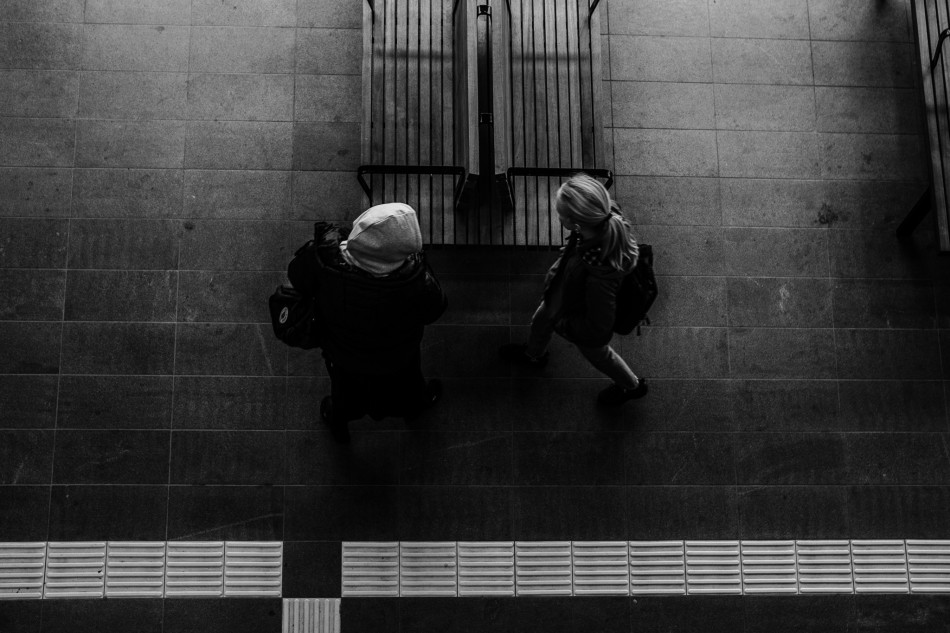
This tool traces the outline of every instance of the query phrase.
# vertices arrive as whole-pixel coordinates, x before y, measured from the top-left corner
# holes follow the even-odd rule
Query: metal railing
[[[610,189],[613,183],[612,170],[604,169],[555,168],[539,167],[512,167],[507,170],[507,180],[515,200],[524,200],[520,213],[514,213],[512,232],[519,246],[525,246],[554,249],[559,248],[568,234],[553,217],[552,209],[556,190],[565,179],[583,173],[603,181],[605,188]],[[519,177],[525,179],[529,178],[534,179],[534,190],[531,191],[532,183],[525,181],[523,191],[517,184]]]
[[[357,171],[358,182],[372,205],[388,200],[389,187],[396,196],[395,178],[405,177],[405,186],[400,193],[408,198],[405,202],[416,207],[428,224],[422,228],[430,242],[556,247],[563,240],[559,224],[551,219],[552,179],[562,180],[582,171],[603,180],[609,189],[614,179],[608,169],[586,169],[570,160],[557,159],[564,167],[512,166],[500,174],[495,174],[495,128],[492,61],[492,11],[488,0],[483,0],[474,7],[476,12],[477,106],[469,115],[474,121],[458,121],[454,109],[452,113],[452,128],[477,122],[479,155],[478,165],[468,166],[481,172],[477,177],[462,165],[432,165],[377,163],[361,165]],[[536,178],[533,185],[540,195],[525,196],[523,208],[511,209],[515,179]],[[453,0],[450,23],[455,24],[460,6],[469,4]],[[444,179],[452,175],[452,209],[443,203],[450,190]],[[427,184],[430,191],[437,190],[437,197],[430,195],[428,207],[423,209],[423,192]],[[502,10],[508,9],[509,47],[511,51],[511,0],[506,0]],[[416,178],[414,201],[409,176],[428,176],[428,183]],[[377,17],[373,0],[366,0],[374,25]],[[588,18],[596,11],[600,0],[594,0],[589,6]],[[457,144],[452,153],[456,162],[460,151]],[[376,50],[376,31],[374,27],[372,50]],[[459,82],[458,69],[453,81]],[[375,120],[372,125],[387,125]],[[384,24],[384,33],[391,27]],[[588,19],[586,29],[592,28]]]
[[[930,176],[928,186],[899,225],[896,232],[898,237],[908,237],[932,209],[935,214],[939,253],[950,254],[950,137],[950,70],[947,59],[941,52],[950,34],[950,25],[948,21],[947,4],[928,0],[913,0],[911,4],[922,90],[924,115],[929,149]]]

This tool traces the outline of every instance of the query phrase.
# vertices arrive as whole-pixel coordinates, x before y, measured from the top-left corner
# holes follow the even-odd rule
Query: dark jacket
[[[347,263],[339,251],[340,231],[331,225],[327,225],[316,233],[316,258],[317,298],[323,321],[323,348],[325,356],[335,364],[353,373],[376,375],[395,374],[420,363],[420,345],[425,325],[434,322],[445,310],[447,302],[441,288],[425,263],[421,254],[410,257],[402,268],[385,277],[376,277]]]
[[[623,278],[633,267],[636,262],[630,262],[627,269],[619,271],[601,260],[600,250],[596,243],[583,241],[576,234],[572,234],[567,245],[562,248],[560,257],[549,270],[545,280],[544,301],[555,320],[555,330],[566,339],[576,344],[589,347],[597,347],[608,344],[612,336],[616,310],[616,295]]]

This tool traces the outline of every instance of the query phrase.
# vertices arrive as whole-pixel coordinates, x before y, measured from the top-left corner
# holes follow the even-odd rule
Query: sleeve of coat
[[[581,315],[574,315],[564,318],[559,325],[570,340],[576,343],[587,346],[598,346],[607,344],[612,337],[616,311],[616,296],[621,280],[617,278],[608,278],[593,276],[588,276],[585,286],[585,313]]]

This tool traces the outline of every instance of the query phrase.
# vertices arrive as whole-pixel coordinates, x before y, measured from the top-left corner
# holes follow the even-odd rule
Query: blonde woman
[[[618,406],[629,400],[643,397],[648,389],[646,379],[638,377],[610,346],[616,310],[616,296],[622,279],[637,263],[638,248],[629,225],[601,182],[589,176],[579,173],[560,186],[556,196],[555,209],[562,225],[572,233],[559,258],[547,273],[541,302],[532,319],[530,335],[526,344],[506,344],[499,350],[502,358],[517,364],[541,369],[548,361],[548,343],[555,332],[575,345],[594,367],[612,379],[615,383],[598,393],[598,403],[607,406]]]

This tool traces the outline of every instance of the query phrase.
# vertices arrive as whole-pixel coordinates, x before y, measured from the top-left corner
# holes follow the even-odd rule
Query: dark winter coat
[[[317,233],[316,282],[318,304],[323,318],[323,349],[326,357],[349,372],[370,375],[395,374],[418,365],[420,361],[420,345],[425,325],[434,322],[445,310],[447,303],[444,293],[420,255],[412,256],[402,268],[384,277],[376,277],[347,263],[339,250],[340,236],[338,228],[327,225],[322,237]]]
[[[608,344],[612,336],[616,312],[616,296],[623,277],[632,269],[635,262],[631,262],[626,270],[619,271],[601,260],[601,252],[596,242],[583,240],[573,233],[558,259],[549,270],[545,279],[544,300],[549,312],[554,315],[556,332],[573,343],[588,347],[597,347]]]

